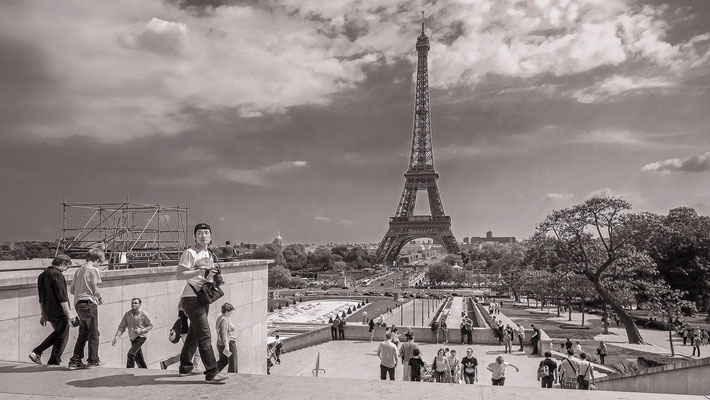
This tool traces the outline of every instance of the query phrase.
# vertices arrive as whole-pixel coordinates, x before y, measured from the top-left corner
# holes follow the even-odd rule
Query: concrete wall
[[[106,366],[115,367],[125,366],[127,352],[131,345],[126,332],[114,348],[111,343],[123,314],[130,309],[130,301],[134,296],[143,299],[142,310],[148,311],[155,325],[142,349],[150,368],[159,368],[159,361],[180,353],[182,342],[175,344],[168,342],[168,333],[177,317],[177,305],[186,281],[175,280],[176,267],[157,267],[141,269],[101,271],[103,282],[100,286],[104,303],[99,306],[99,326],[100,336],[99,357]],[[231,319],[237,330],[239,372],[252,373],[265,373],[266,369],[267,307],[268,276],[267,271],[268,260],[250,260],[237,262],[221,263],[225,283],[222,287],[226,295],[211,307],[209,316],[216,352],[216,338],[214,326],[221,304],[228,301],[236,307]],[[43,327],[39,324],[40,313],[36,283],[36,279],[41,271],[25,271],[22,276],[16,273],[11,276],[0,274],[0,338],[4,345],[0,347],[0,361],[28,361],[28,355],[51,331],[51,326]],[[65,365],[71,356],[79,328],[72,328],[62,361]],[[77,269],[71,269],[65,273],[69,285]],[[43,361],[48,360],[50,349],[43,356]]]
[[[330,329],[330,326],[323,326],[323,327],[307,332],[302,333],[282,340],[284,353],[319,344],[332,340]]]
[[[416,342],[437,343],[442,343],[443,339],[443,334],[439,332],[438,340],[429,326],[421,327],[408,327],[398,326],[398,334],[402,335],[410,328],[415,336]],[[345,330],[345,338],[348,340],[365,340],[369,341],[371,334],[368,326],[356,325],[346,325]],[[477,344],[489,344],[498,343],[491,329],[487,328],[473,328],[472,341]],[[457,327],[448,329],[448,342],[461,343],[461,336],[460,331]],[[383,340],[386,328],[376,326],[373,341],[379,341]]]
[[[690,395],[710,395],[710,358],[704,358],[680,364],[667,365],[635,371],[610,375],[596,380],[596,386],[599,390],[633,392],[643,392]]]

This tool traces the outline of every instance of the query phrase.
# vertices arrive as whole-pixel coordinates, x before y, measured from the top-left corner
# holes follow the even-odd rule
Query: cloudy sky
[[[676,2],[603,0],[528,0],[345,1],[295,0],[229,1],[94,0],[30,1],[0,1],[0,222],[0,240],[55,239],[60,233],[63,197],[75,202],[124,201],[190,205],[189,221],[207,221],[213,226],[216,240],[265,242],[280,230],[286,242],[378,242],[384,234],[402,191],[412,132],[416,44],[421,11],[426,11],[426,30],[431,40],[430,69],[434,153],[444,207],[459,240],[493,230],[496,235],[527,237],[548,213],[598,194],[622,195],[639,211],[667,212],[672,207],[689,206],[706,215],[710,211],[710,2],[702,0]]]

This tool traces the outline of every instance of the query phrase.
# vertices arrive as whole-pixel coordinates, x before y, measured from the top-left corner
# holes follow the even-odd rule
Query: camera
[[[224,284],[224,280],[221,274],[221,270],[218,264],[214,263],[214,269],[217,271],[214,274],[213,279],[215,286],[219,287],[220,286]]]

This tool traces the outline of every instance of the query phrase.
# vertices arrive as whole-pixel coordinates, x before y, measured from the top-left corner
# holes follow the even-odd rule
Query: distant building
[[[281,236],[279,231],[277,231],[277,234],[275,238],[272,243],[277,246],[282,247],[283,247],[283,240]]]
[[[463,244],[469,244],[469,239],[468,237],[464,237],[463,240]]]
[[[481,243],[485,242],[506,243],[515,243],[517,238],[513,237],[497,237],[493,236],[493,231],[487,231],[485,237],[470,237],[470,244]]]

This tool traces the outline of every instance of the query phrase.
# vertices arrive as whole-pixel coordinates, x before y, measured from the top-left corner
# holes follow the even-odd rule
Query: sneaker
[[[35,352],[31,352],[29,355],[30,360],[36,364],[42,364],[41,360],[41,356],[37,355]]]
[[[87,362],[86,366],[87,368],[98,367],[104,364],[103,362],[99,361],[90,361],[92,362]]]
[[[214,376],[211,380],[206,380],[207,383],[213,383],[211,384],[219,383],[223,383],[221,382],[227,379],[227,375],[226,375],[222,373],[218,373],[218,374]]]
[[[68,365],[68,368],[71,370],[81,369],[88,368],[88,366],[82,362],[81,361],[77,362],[70,361]]]
[[[200,372],[193,369],[194,370],[192,370],[185,372],[179,372],[179,376],[184,376],[199,375],[200,373]]]

